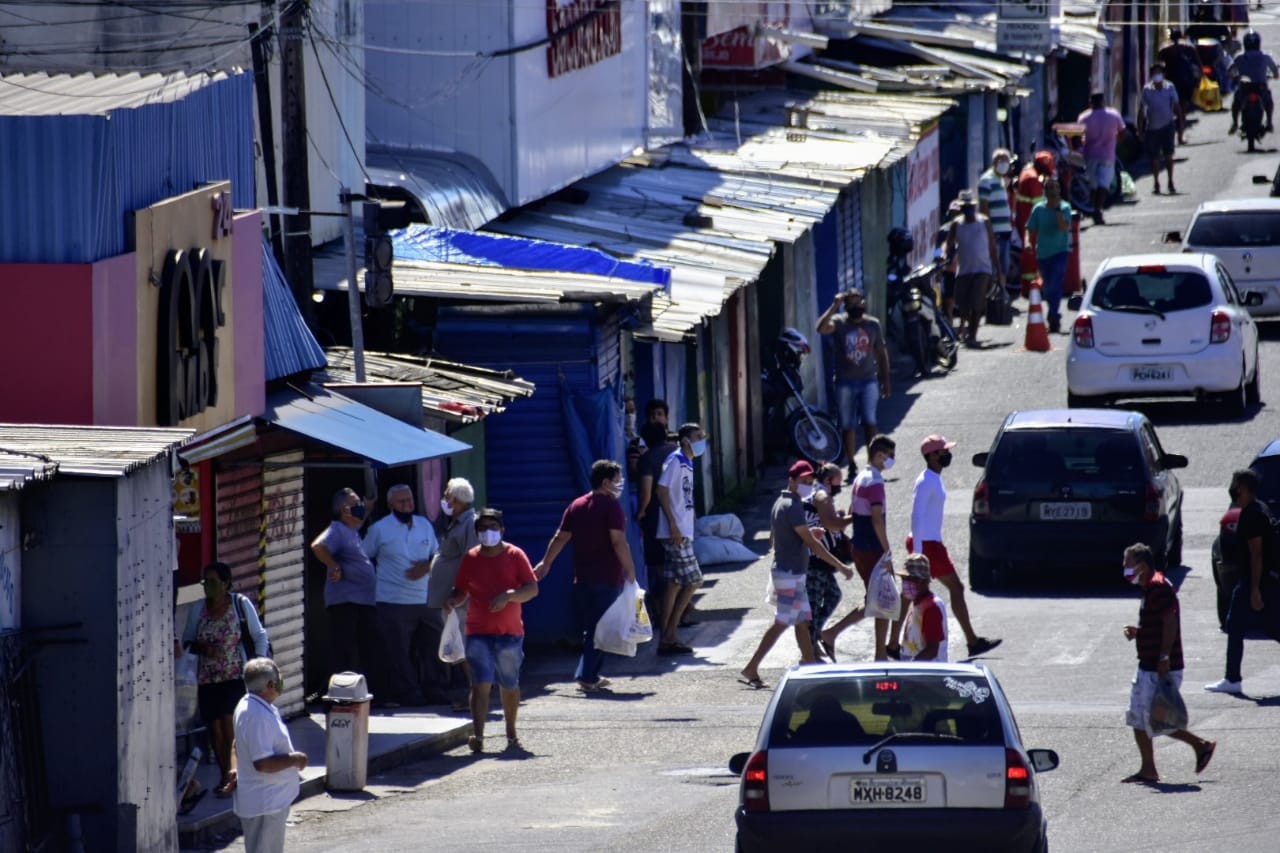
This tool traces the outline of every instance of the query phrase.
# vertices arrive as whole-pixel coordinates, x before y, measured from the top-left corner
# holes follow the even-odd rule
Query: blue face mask
[[[366,509],[364,503],[360,502],[349,507],[350,514],[357,520],[363,520],[365,517]]]
[[[692,443],[691,448],[691,452],[695,458],[701,456],[706,452],[707,446],[707,441],[703,439]]]

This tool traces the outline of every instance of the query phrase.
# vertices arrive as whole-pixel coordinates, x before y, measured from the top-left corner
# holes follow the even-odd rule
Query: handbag
[[[987,297],[986,321],[988,325],[1008,325],[1012,323],[1012,305],[1006,288],[999,285],[993,285]]]

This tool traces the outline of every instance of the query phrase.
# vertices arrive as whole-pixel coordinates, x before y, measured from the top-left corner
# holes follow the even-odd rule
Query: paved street
[[[526,663],[527,699],[521,711],[522,739],[532,755],[509,759],[497,753],[475,758],[462,749],[372,780],[369,795],[352,799],[314,798],[296,806],[287,846],[295,851],[463,849],[556,850],[731,850],[737,781],[723,769],[731,753],[749,749],[768,693],[752,691],[735,680],[771,615],[764,605],[767,561],[711,571],[699,603],[701,623],[685,637],[699,652],[691,659],[656,658],[652,643],[634,660],[610,659],[606,670],[617,688],[611,696],[584,698],[573,691],[571,654],[537,649]],[[977,631],[1006,640],[985,662],[992,666],[1013,701],[1027,745],[1057,749],[1063,766],[1040,777],[1053,847],[1060,851],[1202,851],[1216,845],[1239,851],[1275,850],[1280,814],[1262,804],[1274,794],[1280,743],[1273,735],[1280,698],[1280,647],[1254,642],[1245,649],[1245,698],[1204,694],[1199,686],[1221,676],[1225,640],[1216,627],[1208,552],[1226,497],[1228,475],[1280,431],[1280,326],[1263,332],[1263,405],[1242,422],[1217,422],[1209,411],[1183,403],[1147,406],[1166,449],[1191,459],[1180,478],[1186,490],[1184,567],[1180,572],[1186,669],[1185,694],[1194,731],[1220,743],[1209,771],[1197,778],[1187,746],[1161,740],[1155,756],[1165,782],[1153,788],[1118,783],[1139,765],[1131,734],[1122,723],[1135,656],[1120,627],[1136,620],[1137,598],[1119,586],[1101,591],[1050,582],[969,600]],[[987,448],[1001,418],[1012,409],[1065,405],[1064,336],[1054,336],[1054,353],[1021,352],[1021,317],[1012,328],[985,330],[986,349],[961,353],[959,369],[947,377],[897,388],[881,419],[900,442],[888,498],[889,528],[895,543],[905,536],[911,483],[922,466],[913,448],[929,432],[941,432],[960,442],[946,478],[950,493],[947,534],[953,557],[967,554],[966,518],[977,473],[968,458]],[[1086,275],[1107,255],[1158,249],[1164,231],[1184,228],[1195,205],[1206,199],[1266,194],[1251,176],[1273,174],[1280,154],[1245,154],[1242,141],[1225,137],[1230,114],[1200,115],[1174,175],[1180,195],[1152,196],[1150,176],[1138,179],[1139,201],[1110,210],[1107,227],[1087,228],[1083,240]],[[754,549],[764,551],[763,508],[780,481],[760,490],[754,508],[743,513]],[[786,636],[760,670],[769,683],[796,658],[794,643]],[[842,658],[870,658],[869,629],[858,626],[841,638]],[[1280,47],[1280,27],[1262,26],[1266,46]],[[493,719],[489,749],[501,748],[501,722]],[[536,561],[545,542],[519,542]],[[964,648],[954,621],[952,649]]]

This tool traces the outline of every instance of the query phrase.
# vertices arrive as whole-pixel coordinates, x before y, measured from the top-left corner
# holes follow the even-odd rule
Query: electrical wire
[[[308,26],[308,40],[330,102],[347,143],[355,160],[365,179],[366,183],[370,182],[370,177],[365,167],[362,154],[357,149],[353,141],[330,83],[317,47],[312,29]],[[312,17],[308,9],[306,16],[307,25],[312,24]]]

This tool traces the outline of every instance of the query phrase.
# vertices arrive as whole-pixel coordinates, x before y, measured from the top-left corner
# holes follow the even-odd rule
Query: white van
[[[1280,315],[1280,198],[1256,198],[1207,202],[1201,204],[1193,216],[1182,242],[1183,252],[1211,252],[1221,260],[1240,291],[1254,291],[1263,295],[1262,304],[1248,306],[1249,313],[1257,317]]]

